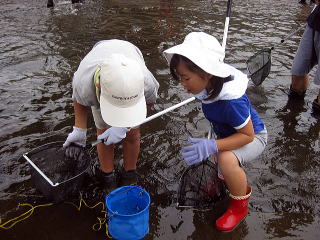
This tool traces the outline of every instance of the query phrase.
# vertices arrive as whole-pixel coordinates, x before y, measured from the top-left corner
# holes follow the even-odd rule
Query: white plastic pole
[[[172,106],[157,113],[146,118],[141,124],[143,124],[150,121],[163,115],[164,114],[174,110],[177,108],[182,106],[196,99],[194,98],[196,97],[192,97],[188,99],[187,99],[182,102]],[[102,140],[98,140],[92,143],[91,144],[92,147],[97,145],[98,144],[102,142]]]
[[[164,114],[173,110],[190,102],[196,99],[194,98],[196,97],[192,97],[188,99],[183,101],[183,102],[177,104],[170,107],[155,114],[146,118],[141,124],[148,122]]]
[[[59,185],[59,183],[54,183],[39,169],[29,158],[26,154],[23,154],[23,156],[34,169],[52,186],[55,187]]]
[[[228,28],[230,19],[228,16],[225,21],[225,25],[223,39],[222,46],[224,54],[225,52],[227,38]]]
[[[227,10],[225,23],[223,39],[222,44],[223,51],[224,53],[224,58],[225,56],[225,52],[227,37],[229,24],[231,11],[232,0],[228,0],[227,6]],[[223,60],[222,58],[221,60]]]

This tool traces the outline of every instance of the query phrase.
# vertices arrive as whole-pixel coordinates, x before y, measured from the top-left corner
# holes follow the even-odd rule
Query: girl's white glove
[[[73,129],[73,130],[68,136],[64,144],[63,143],[63,147],[67,147],[72,143],[76,144],[80,146],[85,147],[86,145],[86,136],[87,130],[79,128],[78,128],[74,126]]]
[[[104,144],[107,145],[119,143],[120,141],[126,137],[126,133],[130,130],[127,128],[116,127],[112,127],[108,129],[103,133],[98,136],[98,139],[103,141]]]

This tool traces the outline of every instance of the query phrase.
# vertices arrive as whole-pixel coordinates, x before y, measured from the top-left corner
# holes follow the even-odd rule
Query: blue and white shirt
[[[263,121],[259,117],[257,113],[253,108],[245,92],[247,88],[248,80],[247,76],[238,70],[230,66],[233,77],[235,78],[231,81],[224,83],[223,87],[220,93],[216,98],[202,101],[202,108],[205,116],[211,123],[216,134],[218,138],[224,138],[229,136],[237,132],[237,130],[242,128],[251,120],[253,124],[254,132],[258,133],[265,128]]]

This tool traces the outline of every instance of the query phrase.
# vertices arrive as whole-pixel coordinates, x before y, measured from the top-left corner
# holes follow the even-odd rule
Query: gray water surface
[[[209,127],[202,113],[200,103],[195,101],[142,126],[142,140],[138,171],[141,176],[138,183],[150,193],[152,203],[150,207],[150,231],[144,239],[320,239],[320,200],[320,143],[319,139],[320,121],[312,115],[311,103],[318,92],[317,87],[311,82],[304,102],[289,102],[285,90],[290,86],[290,68],[302,31],[281,44],[281,40],[304,23],[311,10],[311,6],[301,6],[297,1],[283,0],[260,0],[254,1],[245,0],[233,2],[226,49],[226,62],[246,72],[246,60],[258,50],[274,46],[272,53],[272,68],[269,76],[261,86],[257,87],[250,82],[247,93],[253,105],[267,126],[269,137],[267,149],[260,157],[246,167],[248,178],[254,189],[250,203],[250,212],[244,223],[231,233],[221,233],[214,228],[214,221],[222,212],[221,207],[205,213],[187,209],[177,209],[175,200],[179,178],[186,166],[178,155],[188,136],[204,137]],[[57,1],[54,9],[46,9],[46,0],[2,0],[0,8],[0,187],[0,215],[2,223],[26,211],[28,207],[17,207],[19,203],[40,204],[47,202],[32,184],[29,167],[22,154],[49,142],[65,140],[73,125],[73,109],[71,99],[71,78],[81,60],[97,41],[114,38],[127,40],[140,47],[148,66],[160,83],[159,98],[150,114],[155,113],[191,97],[170,76],[167,64],[162,54],[163,50],[181,42],[190,31],[204,31],[212,34],[222,41],[227,1],[155,0],[126,1],[120,0],[87,0],[82,4],[72,4],[68,1]],[[0,230],[0,239],[78,239],[107,239],[104,231],[94,232],[91,228],[97,221],[98,210],[93,210],[83,207],[79,212],[72,205],[63,203],[55,206],[37,208],[32,216],[8,230]],[[96,139],[92,125],[89,132],[89,141]],[[86,195],[93,194],[89,188]]]

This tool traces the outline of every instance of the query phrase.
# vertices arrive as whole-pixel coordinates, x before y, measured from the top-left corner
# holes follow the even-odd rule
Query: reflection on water
[[[252,103],[266,124],[269,132],[269,141],[266,152],[246,168],[250,182],[254,189],[250,204],[250,213],[244,224],[232,233],[223,234],[214,229],[214,220],[223,212],[225,205],[208,212],[197,212],[190,209],[180,210],[175,207],[175,198],[180,175],[186,167],[179,157],[181,147],[188,136],[201,137],[207,133],[208,125],[202,114],[199,102],[192,102],[143,126],[140,160],[138,165],[140,175],[139,184],[148,190],[152,199],[150,210],[150,232],[145,239],[319,239],[320,160],[319,121],[312,116],[311,103],[318,91],[312,82],[304,102],[290,102],[284,92],[288,87],[290,80],[290,67],[302,32],[280,44],[281,40],[303,23],[310,11],[310,7],[301,5],[294,1],[289,4],[287,0],[271,1],[234,1],[228,35],[225,61],[246,72],[246,60],[258,50],[275,46],[272,56],[272,67],[270,75],[260,87],[249,84],[248,94]],[[0,117],[1,121],[0,152],[0,216],[4,221],[18,215],[23,209],[17,209],[18,203],[40,204],[47,201],[31,185],[29,167],[21,157],[22,154],[45,143],[64,140],[73,123],[71,99],[71,77],[81,60],[98,40],[116,38],[127,40],[137,45],[142,51],[149,68],[160,82],[159,100],[150,114],[164,109],[190,97],[169,75],[168,67],[162,55],[163,50],[181,42],[189,31],[206,31],[222,41],[227,1],[207,0],[203,1],[161,0],[126,1],[118,0],[88,0],[81,4],[72,4],[68,1],[57,0],[54,9],[47,9],[45,0],[20,1],[16,0],[5,0],[0,9],[1,20],[0,25]],[[79,212],[69,205],[63,204],[38,210],[30,219],[18,224],[10,230],[0,232],[1,239],[90,239],[106,237],[103,232],[93,232],[90,227],[97,221],[95,212],[85,209]],[[94,196],[95,190],[90,184],[85,196]],[[94,131],[91,127],[89,140],[95,139]]]

